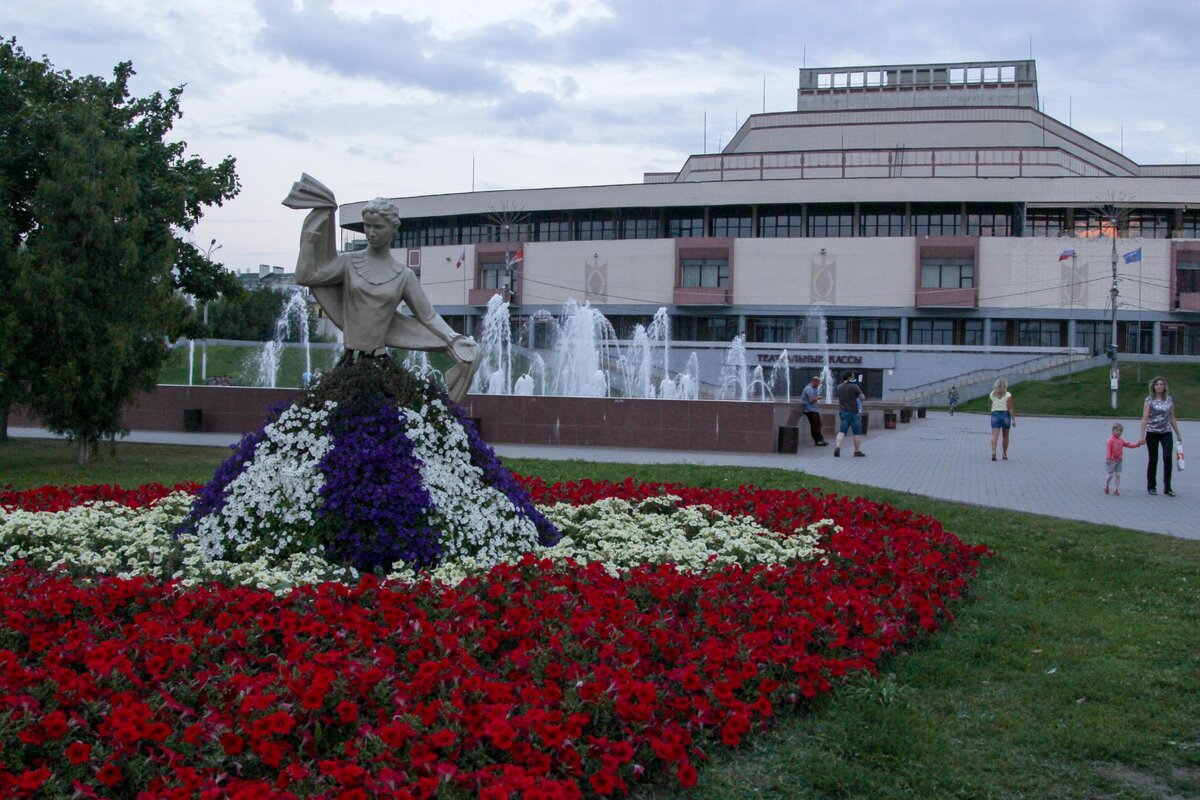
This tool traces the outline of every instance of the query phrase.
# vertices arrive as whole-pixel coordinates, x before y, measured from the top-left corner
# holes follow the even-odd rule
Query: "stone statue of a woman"
[[[282,203],[290,208],[311,210],[303,224],[296,273],[296,283],[309,287],[331,321],[343,331],[345,348],[353,357],[386,355],[387,346],[410,350],[446,352],[455,364],[445,374],[449,397],[457,403],[463,400],[479,363],[479,350],[474,340],[455,331],[436,313],[414,273],[392,257],[390,247],[400,223],[397,208],[386,198],[375,198],[364,207],[362,214],[367,250],[338,254],[335,215],[337,205],[332,191],[305,173]],[[399,312],[401,301],[412,315]]]

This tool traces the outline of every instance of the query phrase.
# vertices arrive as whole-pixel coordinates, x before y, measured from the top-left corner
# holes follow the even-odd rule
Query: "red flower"
[[[97,778],[101,783],[110,788],[116,785],[122,781],[124,776],[121,768],[111,761],[105,764],[97,774]]]
[[[342,701],[335,707],[335,712],[340,722],[347,724],[353,724],[358,720],[359,712],[359,708],[356,703],[349,701]]]
[[[91,756],[91,745],[86,743],[77,741],[72,743],[66,748],[65,753],[70,763],[76,765],[81,764],[89,760]]]

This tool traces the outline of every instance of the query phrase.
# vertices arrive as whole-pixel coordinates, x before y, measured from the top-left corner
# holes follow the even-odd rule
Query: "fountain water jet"
[[[291,321],[295,319],[298,329],[299,340],[305,351],[305,373],[311,374],[311,352],[309,334],[307,303],[303,292],[292,292],[275,323],[273,339],[265,343],[257,359],[255,386],[275,388],[279,365],[285,342],[289,335]]]

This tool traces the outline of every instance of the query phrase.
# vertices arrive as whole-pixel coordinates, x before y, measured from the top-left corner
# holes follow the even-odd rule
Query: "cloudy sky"
[[[1200,161],[1200,112],[1195,101],[1200,72],[1194,42],[1200,23],[1200,5],[1192,0],[1093,0],[1083,4],[1061,0],[779,1],[535,0],[43,0],[8,4],[0,19],[0,35],[74,74],[108,74],[119,60],[133,61],[139,96],[186,83],[178,137],[210,164],[235,155],[243,188],[237,199],[208,213],[193,235],[223,245],[217,257],[233,270],[265,263],[292,268],[301,214],[279,205],[293,181],[306,170],[330,186],[341,201],[491,189],[640,182],[643,172],[677,170],[690,153],[717,151],[751,112],[793,110],[798,68],[1036,58],[1043,110],[1145,165]]]

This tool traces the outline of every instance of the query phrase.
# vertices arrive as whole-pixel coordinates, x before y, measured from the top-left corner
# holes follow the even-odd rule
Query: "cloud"
[[[509,84],[501,74],[481,63],[478,57],[455,43],[436,39],[428,21],[413,21],[401,15],[375,12],[361,18],[339,14],[333,10],[331,0],[317,0],[296,8],[286,0],[259,0],[257,8],[264,22],[257,39],[268,51],[318,69],[346,77],[367,79],[392,87],[415,87],[442,94],[470,96],[509,92]]]

